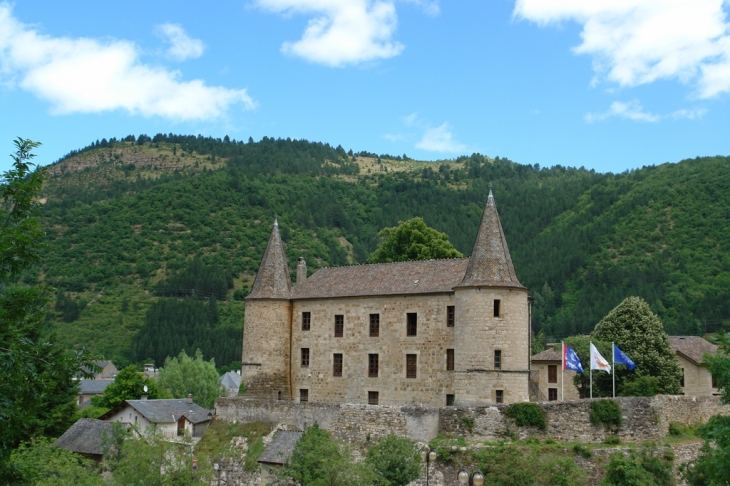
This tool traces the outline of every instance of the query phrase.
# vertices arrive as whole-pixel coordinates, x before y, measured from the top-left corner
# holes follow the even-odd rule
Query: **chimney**
[[[188,404],[192,404],[193,402],[193,396],[192,394],[188,394],[187,398],[187,402]]]
[[[302,283],[306,280],[307,276],[307,268],[305,259],[299,256],[298,261],[296,279],[296,284],[298,285]]]
[[[142,401],[146,401],[148,399],[148,395],[146,393],[141,395],[141,399]]]

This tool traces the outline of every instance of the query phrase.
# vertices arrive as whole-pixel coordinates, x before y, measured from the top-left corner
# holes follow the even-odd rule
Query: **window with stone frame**
[[[717,388],[717,379],[715,375],[711,375],[711,387],[713,388]]]
[[[301,348],[301,366],[304,367],[309,367],[310,357],[310,349],[308,348]]]
[[[558,399],[558,392],[557,388],[549,388],[548,391],[548,400],[551,401],[557,401]]]
[[[379,314],[369,314],[369,337],[379,337]]]
[[[377,391],[368,391],[368,404],[371,405],[378,405],[379,403],[379,392]]]
[[[447,349],[446,352],[446,369],[450,371],[454,370],[455,366],[455,362],[454,349]]]
[[[495,402],[498,403],[504,403],[504,391],[502,390],[495,390]]]
[[[493,313],[494,317],[501,317],[501,302],[499,299],[495,299],[494,302],[494,311]]]
[[[343,337],[344,333],[344,315],[335,315],[334,318],[335,318],[334,329],[334,337]]]
[[[453,394],[447,394],[446,397],[446,406],[454,406],[455,399],[455,395]]]
[[[502,355],[501,350],[494,350],[494,369],[498,370],[501,369],[502,361]]]
[[[333,376],[338,377],[342,377],[343,365],[343,354],[339,353],[335,353],[333,356]]]
[[[406,354],[406,378],[417,378],[417,354]]]
[[[302,312],[302,331],[309,331],[311,328],[311,313],[309,312]]]
[[[680,380],[680,385],[681,387],[685,387],[685,371],[683,367],[682,370],[681,368],[682,374]]]
[[[368,377],[378,377],[379,371],[379,354],[368,354]]]
[[[557,383],[557,365],[548,365],[548,383]]]
[[[300,402],[308,402],[308,389],[300,389],[300,395],[299,393]]]
[[[455,306],[447,306],[447,327],[455,327]]]
[[[407,336],[417,336],[417,313],[407,313]]]

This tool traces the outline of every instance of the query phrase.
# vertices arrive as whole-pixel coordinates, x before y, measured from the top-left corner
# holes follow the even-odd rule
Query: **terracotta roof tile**
[[[704,354],[707,353],[713,355],[717,352],[718,346],[713,344],[698,336],[669,336],[669,343],[671,348],[698,364],[702,362]]]
[[[449,293],[461,280],[468,264],[468,258],[460,258],[357,265],[323,268],[316,272],[303,283],[292,288],[292,298],[297,299],[409,294],[438,293]]]

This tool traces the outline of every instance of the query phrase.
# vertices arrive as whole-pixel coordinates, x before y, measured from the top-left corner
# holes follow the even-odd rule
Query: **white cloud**
[[[406,135],[400,133],[396,134],[392,134],[388,133],[383,135],[383,138],[392,142],[400,141],[404,139]]]
[[[465,146],[455,140],[447,122],[438,127],[426,129],[426,130],[422,138],[416,145],[416,147],[424,150],[440,152],[459,152],[465,150]]]
[[[401,0],[407,3],[413,4],[421,8],[424,13],[429,16],[434,17],[438,16],[440,13],[440,6],[438,0]]]
[[[415,112],[411,114],[403,117],[402,118],[403,123],[407,126],[413,126],[419,122],[418,114],[419,113]]]
[[[708,111],[704,108],[694,109],[680,109],[668,115],[659,115],[645,111],[639,100],[633,100],[628,102],[613,102],[608,111],[601,113],[587,113],[584,118],[589,123],[606,120],[607,118],[617,117],[639,122],[658,122],[665,118],[682,119],[689,119],[694,120],[702,117]]]
[[[604,77],[621,86],[635,86],[654,82],[659,79],[676,79],[685,83],[695,83],[698,97],[707,98],[730,90],[730,26],[727,22],[722,0],[516,0],[514,15],[543,25],[574,21],[582,25],[582,43],[573,49],[575,53],[593,55],[597,81]]]
[[[181,61],[201,57],[205,49],[204,43],[200,40],[189,37],[187,33],[180,25],[170,23],[166,23],[157,26],[157,32],[169,42],[170,46],[167,51],[168,56],[176,60]]]
[[[17,86],[51,103],[53,112],[58,114],[99,112],[122,109],[132,114],[166,117],[177,121],[212,119],[223,115],[232,104],[241,103],[246,108],[252,108],[256,105],[246,91],[206,85],[203,80],[181,81],[179,72],[144,64],[139,60],[139,50],[134,43],[122,40],[100,40],[84,38],[53,37],[39,33],[15,19],[10,4],[3,2],[0,6],[0,75],[6,85]]]
[[[335,67],[393,57],[399,55],[405,47],[401,44],[392,40],[397,24],[397,18],[393,0],[255,0],[260,7],[278,13],[316,14],[309,22],[301,39],[295,42],[286,42],[281,46],[284,53],[295,55],[316,63]]]

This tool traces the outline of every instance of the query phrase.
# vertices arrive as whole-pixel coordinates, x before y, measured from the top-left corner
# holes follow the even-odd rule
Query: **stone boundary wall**
[[[301,430],[316,423],[323,429],[331,431],[335,437],[355,441],[380,438],[393,433],[426,443],[440,433],[460,436],[473,436],[482,440],[494,441],[512,437],[523,439],[530,437],[560,441],[601,442],[612,433],[601,426],[592,425],[589,418],[592,400],[587,399],[563,402],[543,402],[539,404],[546,413],[547,426],[545,430],[529,427],[517,427],[511,419],[502,414],[505,404],[471,407],[445,407],[441,408],[300,402],[252,399],[244,397],[225,397],[216,400],[215,411],[218,418],[227,421],[267,421]],[[715,414],[730,415],[730,406],[720,404],[719,397],[658,396],[654,397],[623,397],[615,399],[621,407],[623,422],[617,433],[622,441],[637,443],[660,439],[667,434],[670,422],[689,424],[705,422]]]

